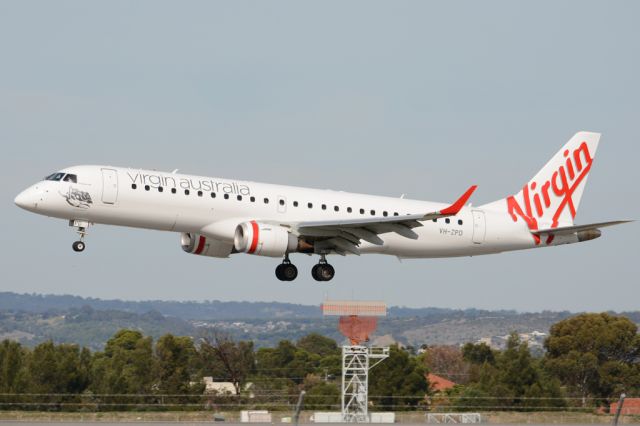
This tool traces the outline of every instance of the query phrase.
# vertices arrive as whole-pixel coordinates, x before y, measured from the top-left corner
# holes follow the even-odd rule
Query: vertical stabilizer
[[[576,215],[589,173],[591,169],[600,137],[600,133],[584,132],[577,132],[551,159],[533,178],[526,183],[518,193],[496,203],[503,203],[514,222],[524,221],[531,231],[539,229],[554,228],[561,226],[571,226]]]

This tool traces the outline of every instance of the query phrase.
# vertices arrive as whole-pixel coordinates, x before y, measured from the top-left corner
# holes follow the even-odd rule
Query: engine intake
[[[262,256],[279,257],[283,256],[287,253],[296,251],[298,246],[298,238],[291,234],[289,230],[281,226],[262,223],[255,221],[240,223],[235,230],[234,241],[234,248],[238,252]]]
[[[199,234],[187,233],[181,233],[181,246],[183,251],[192,254],[214,257],[226,258],[232,253],[234,244],[209,238]]]

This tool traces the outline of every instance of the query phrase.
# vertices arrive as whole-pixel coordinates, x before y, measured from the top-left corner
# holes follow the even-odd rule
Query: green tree
[[[323,381],[319,376],[313,375],[308,375],[304,382],[304,389],[306,393],[304,406],[310,410],[337,410],[340,406],[340,390],[337,384]]]
[[[107,341],[104,352],[95,354],[92,371],[92,383],[91,388],[95,393],[104,394],[151,394],[154,380],[154,369],[155,361],[153,356],[152,341],[151,337],[145,337],[138,331],[124,329],[117,332],[112,338]]]
[[[420,402],[424,400],[429,388],[429,384],[426,375],[426,370],[422,362],[416,357],[399,348],[397,344],[390,347],[389,357],[371,370],[369,378],[369,398],[373,405],[382,410],[393,410],[414,409]]]
[[[29,357],[26,366],[29,385],[29,392],[34,393],[50,394],[81,393],[86,389],[89,383],[90,357],[87,349],[80,349],[77,345],[65,344],[55,345],[52,341],[47,341],[36,346]]]
[[[563,407],[565,403],[558,380],[551,377],[543,370],[540,360],[533,358],[526,343],[521,342],[517,334],[513,332],[508,339],[506,349],[501,352],[488,352],[484,347],[481,351],[470,350],[466,354],[483,355],[473,358],[478,362],[484,361],[481,365],[477,364],[477,380],[462,390],[454,404],[459,410],[476,410],[482,407],[511,409],[518,408],[522,409],[534,407]]]
[[[551,327],[549,336],[545,342],[545,367],[563,382],[576,395],[581,397],[584,406],[588,397],[608,399],[623,390],[629,391],[640,387],[640,374],[637,360],[640,355],[640,336],[636,325],[627,318],[606,313],[597,314],[581,314],[556,323]]]
[[[195,367],[197,364],[197,353],[191,337],[177,337],[170,334],[166,334],[158,339],[156,346],[158,390],[163,394],[197,394],[202,393],[204,386],[201,381],[201,377],[197,377]]]
[[[299,339],[296,345],[297,347],[306,351],[312,354],[316,354],[322,357],[333,355],[339,355],[340,351],[335,340],[321,335],[317,333],[311,333]]]
[[[0,344],[0,393],[15,393],[24,392],[26,385],[24,375],[24,366],[28,353],[18,342],[7,340],[3,340]]]

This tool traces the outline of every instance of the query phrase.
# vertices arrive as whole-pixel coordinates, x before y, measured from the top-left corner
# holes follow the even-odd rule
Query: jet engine
[[[283,256],[287,253],[297,251],[298,245],[298,238],[291,234],[289,230],[281,226],[262,223],[254,221],[240,223],[236,228],[234,239],[234,248],[238,252],[262,256],[277,257]]]
[[[233,252],[233,244],[229,242],[225,242],[206,237],[200,234],[188,233],[181,233],[181,246],[183,250],[188,253],[204,256],[226,258]]]

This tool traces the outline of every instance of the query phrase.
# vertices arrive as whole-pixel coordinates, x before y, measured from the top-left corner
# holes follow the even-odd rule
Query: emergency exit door
[[[476,244],[482,244],[485,240],[486,229],[485,216],[484,212],[480,210],[472,210],[473,220],[473,234],[472,241]]]
[[[104,169],[103,167],[102,172],[103,189],[102,196],[102,202],[106,204],[113,204],[117,201],[118,189],[117,174],[116,170],[112,169]]]

